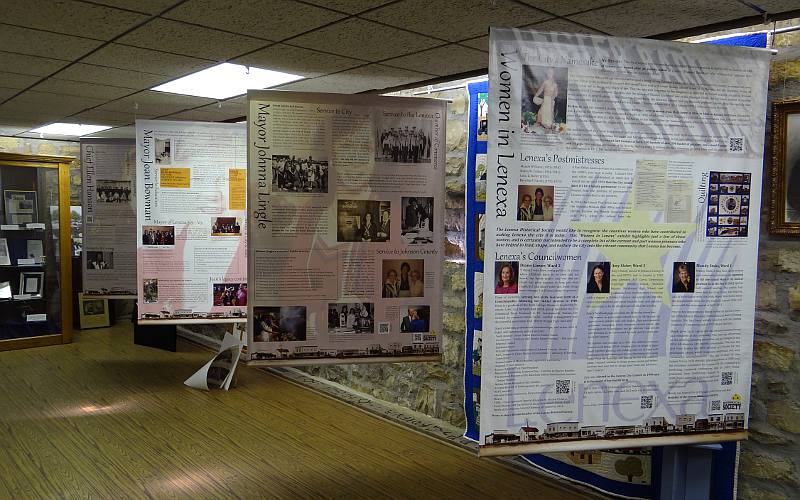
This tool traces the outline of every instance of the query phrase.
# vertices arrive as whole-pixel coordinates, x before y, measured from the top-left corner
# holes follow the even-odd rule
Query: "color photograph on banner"
[[[138,314],[141,320],[173,320],[242,321],[247,312],[248,296],[246,257],[246,132],[243,124],[137,120],[136,160],[137,164],[137,265]],[[114,265],[119,261],[115,254]]]
[[[136,149],[134,139],[101,139],[81,138],[82,193],[83,197],[81,214],[83,225],[81,240],[83,245],[82,264],[83,293],[89,296],[136,296],[136,185]]]
[[[747,438],[759,218],[761,180],[769,52],[757,49],[492,28],[490,42],[489,111],[481,357],[480,446],[481,455],[521,454],[731,441]],[[704,82],[703,100],[685,90],[699,78]],[[736,89],[738,98],[729,98],[730,89]]]
[[[276,365],[440,360],[442,325],[443,224],[445,157],[445,105],[441,100],[264,91],[250,91],[248,116],[249,206],[248,214],[249,304],[253,321],[249,323],[248,361]]]

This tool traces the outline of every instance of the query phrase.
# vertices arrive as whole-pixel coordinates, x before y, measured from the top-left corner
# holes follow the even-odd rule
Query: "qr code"
[[[721,400],[713,400],[711,403],[711,411],[717,411],[721,410]]]
[[[734,384],[733,383],[733,372],[722,372],[721,375],[721,385],[725,386]]]
[[[652,394],[647,396],[641,396],[641,398],[640,409],[652,409],[653,407],[653,398]]]
[[[556,380],[556,394],[570,394],[571,380]]]
[[[379,324],[379,331],[378,329],[379,334],[389,334],[390,332],[390,323],[388,322],[382,322],[380,323]]]
[[[743,152],[743,137],[729,137],[729,152]]]

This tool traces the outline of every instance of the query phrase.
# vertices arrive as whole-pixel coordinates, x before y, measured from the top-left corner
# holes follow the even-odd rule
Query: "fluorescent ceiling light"
[[[228,63],[224,63],[186,76],[151,89],[156,91],[218,99],[223,99],[243,94],[249,89],[263,89],[302,79],[302,76],[263,69]]]
[[[112,128],[111,126],[99,125],[89,125],[69,123],[53,123],[48,125],[31,130],[30,132],[55,135],[76,136],[81,136]]]

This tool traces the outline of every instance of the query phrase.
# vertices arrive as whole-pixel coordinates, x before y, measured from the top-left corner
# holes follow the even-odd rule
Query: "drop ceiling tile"
[[[344,12],[351,14],[355,14],[389,3],[394,0],[308,0],[308,3],[310,3],[331,9]]]
[[[651,36],[730,20],[753,15],[753,10],[735,0],[720,0],[713,2],[698,2],[694,0],[674,0],[670,2],[659,0],[637,0],[632,2],[600,9],[567,17],[573,20],[615,36],[631,36],[636,37]]]
[[[246,115],[247,111],[247,101],[246,96],[239,97],[211,104],[196,109],[199,111],[224,114],[233,117]]]
[[[188,110],[160,117],[161,118],[170,120],[193,121],[218,122],[242,116],[228,113],[216,113],[200,110]]]
[[[89,39],[8,25],[0,24],[0,46],[4,51],[67,60],[76,60],[90,51],[100,46],[103,42]]]
[[[547,12],[558,15],[568,15],[604,7],[613,4],[620,3],[620,0],[592,0],[590,3],[585,0],[521,0],[532,6]]]
[[[350,57],[372,61],[378,61],[404,55],[445,44],[438,40],[421,35],[411,33],[361,19],[349,19],[298,37],[291,40],[292,45],[334,53]]]
[[[17,89],[1,87],[0,90],[0,102],[2,102],[14,95],[20,92],[20,89]]]
[[[488,53],[456,45],[448,45],[393,59],[383,62],[383,64],[441,76],[452,75],[478,69],[486,69],[488,65]]]
[[[343,18],[346,15],[329,10],[290,0],[272,0],[268,2],[261,2],[234,0],[193,0],[182,4],[166,13],[163,17],[256,37],[261,37],[272,40],[281,40]]]
[[[99,138],[124,138],[135,139],[136,135],[136,130],[134,126],[119,126],[117,127],[101,131],[94,134],[90,134],[82,137]]]
[[[755,5],[765,11],[774,14],[793,10],[797,10],[800,6],[796,0],[749,0],[751,4]]]
[[[98,107],[99,110],[122,112],[160,116],[209,104],[216,101],[211,99],[151,91],[145,91],[110,102]]]
[[[15,109],[21,111],[44,112],[52,111],[53,113],[66,115],[76,113],[84,110],[104,103],[105,99],[98,99],[40,92],[29,90],[12,99],[3,104],[10,109]]]
[[[148,16],[141,14],[98,5],[70,0],[27,0],[19,1],[3,2],[2,19],[4,23],[59,33],[103,40],[108,40],[122,33],[133,26],[146,20]]]
[[[0,85],[6,88],[23,89],[32,85],[42,78],[38,76],[17,74],[17,73],[0,72]]]
[[[157,14],[163,11],[173,5],[180,2],[180,0],[137,0],[134,2],[130,0],[93,0],[93,3],[99,4],[150,14]]]
[[[586,26],[564,19],[553,19],[526,26],[522,29],[531,29],[541,31],[549,31],[571,33],[596,34],[601,34],[601,32]],[[487,40],[487,48],[488,46],[488,38]]]
[[[366,66],[318,78],[295,82],[279,88],[283,90],[304,91],[313,92],[356,93],[371,90],[380,90],[388,88],[431,79],[435,76],[427,74],[396,68],[389,67],[378,64],[372,64]]]
[[[138,29],[116,40],[117,43],[150,49],[165,50],[172,53],[220,61],[263,47],[270,42],[264,40],[202,27],[165,19],[155,19]]]
[[[488,33],[488,25],[511,26],[521,26],[553,17],[534,8],[508,0],[483,1],[467,0],[442,0],[435,2],[435,9],[431,5],[431,0],[404,0],[364,14],[364,18],[421,33],[425,33],[452,41],[456,41]]]
[[[489,49],[489,38],[488,34],[483,36],[465,40],[458,42],[460,45],[464,45],[488,53]]]
[[[120,69],[125,69],[175,77],[182,76],[212,66],[214,62],[185,56],[116,44],[111,44],[86,57],[81,62]]]
[[[564,19],[551,19],[522,27],[521,29],[529,29],[541,31],[552,31],[572,33],[601,34],[598,31]],[[489,49],[489,35],[478,37],[460,41],[459,44],[471,47],[488,53]]]
[[[51,111],[46,111],[20,110],[18,105],[10,104],[14,101],[0,105],[0,122],[6,125],[23,126],[29,126],[28,129],[59,121],[64,118],[68,114]]]
[[[106,111],[97,109],[93,109],[70,116],[70,120],[81,123],[94,124],[112,126],[119,126],[133,124],[136,119],[151,119],[156,115],[137,114],[133,113]]]
[[[87,64],[77,63],[57,73],[57,78],[90,83],[105,84],[121,87],[129,88],[150,88],[171,79],[171,77],[132,70],[119,69]]]
[[[33,87],[32,90],[38,91],[72,96],[87,97],[110,100],[119,98],[136,92],[141,89],[135,89],[81,82],[53,78],[49,78]]]
[[[236,64],[241,64],[291,73],[308,77],[314,77],[355,67],[365,63],[360,60],[319,52],[313,50],[282,44],[277,44],[233,60]]]
[[[2,124],[2,118],[0,118],[0,136],[11,136],[25,132],[30,130],[31,126],[10,126]],[[4,151],[3,145],[0,145],[0,151]]]
[[[26,74],[30,75],[47,76],[70,63],[65,61],[35,56],[18,54],[0,51],[0,71],[6,71]]]

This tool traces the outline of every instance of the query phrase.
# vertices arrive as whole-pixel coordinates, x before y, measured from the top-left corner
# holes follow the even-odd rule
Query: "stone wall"
[[[760,235],[753,374],[750,413],[750,439],[741,445],[739,498],[761,500],[797,498],[800,485],[800,366],[796,355],[800,347],[800,243],[797,238],[776,237],[769,234],[769,206],[771,198],[771,159],[770,134],[768,130],[765,161],[761,235]],[[800,99],[800,55],[785,57],[800,46],[800,31],[774,36],[774,46],[779,52],[772,65],[770,77],[770,102],[791,99]],[[782,23],[777,27],[799,24],[795,21]]]
[[[70,167],[70,205],[81,205],[80,196],[81,177],[80,162],[80,145],[78,141],[54,141],[42,139],[23,138],[0,136],[0,152],[36,155],[71,156],[75,158]]]
[[[444,306],[443,316],[442,363],[392,363],[372,365],[331,365],[302,368],[312,374],[350,387],[378,398],[404,406],[462,427],[465,423],[463,405],[464,393],[463,389],[465,324],[465,268],[464,263],[466,154],[468,122],[468,95],[464,81],[449,83],[447,87],[462,85],[458,88],[421,96],[448,99],[447,133],[446,196],[445,229],[447,233],[445,275],[442,293]],[[413,96],[415,90],[397,93],[403,96]]]

